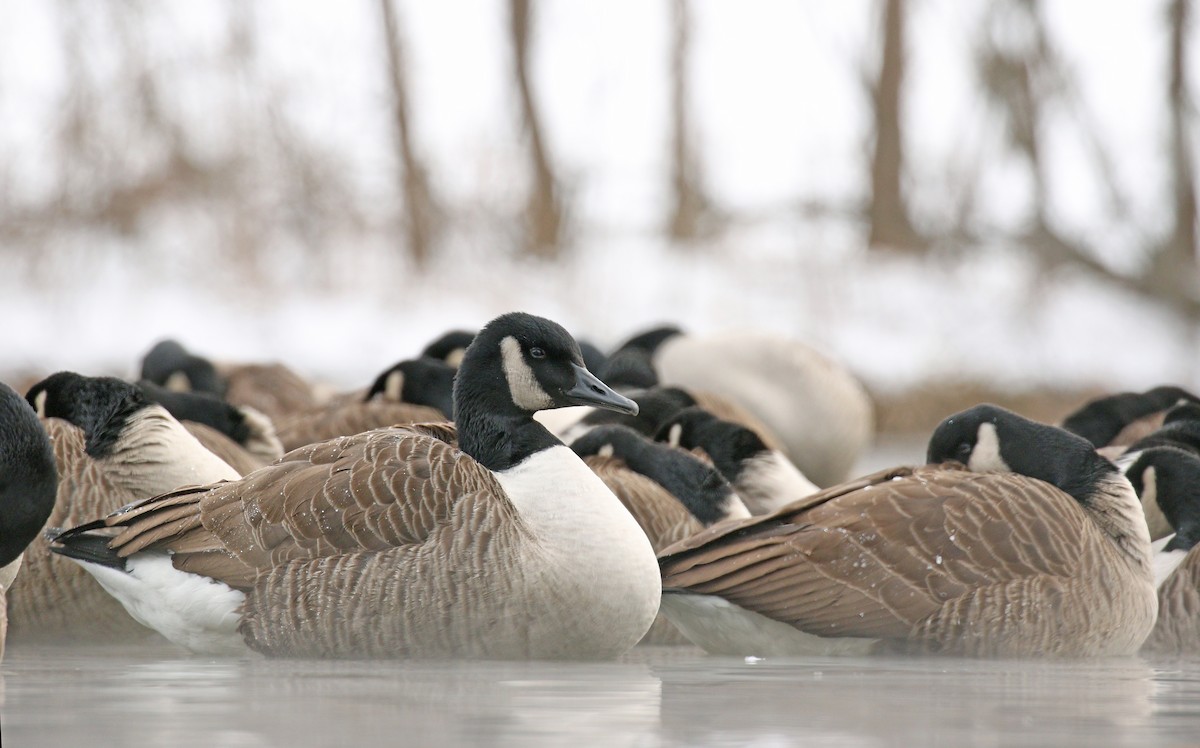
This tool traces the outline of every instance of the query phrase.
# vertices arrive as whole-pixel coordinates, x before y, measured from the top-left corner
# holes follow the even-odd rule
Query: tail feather
[[[117,551],[109,547],[111,535],[91,532],[105,527],[104,520],[97,520],[71,529],[48,538],[51,542],[50,551],[65,557],[96,564],[122,571],[126,571],[126,560],[118,555]]]

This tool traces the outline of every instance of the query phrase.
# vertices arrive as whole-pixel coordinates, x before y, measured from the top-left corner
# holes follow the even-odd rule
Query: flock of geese
[[[0,582],[2,625],[15,641],[130,642],[160,636],[198,653],[315,657],[614,658],[640,643],[697,645],[711,653],[748,656],[909,652],[988,656],[1102,656],[1200,651],[1200,417],[1200,399],[1174,386],[1098,399],[1054,427],[987,404],[946,417],[928,439],[927,464],[848,478],[872,436],[872,406],[862,387],[844,368],[800,343],[764,334],[690,335],[670,326],[644,331],[606,355],[545,318],[509,312],[473,332],[451,331],[354,392],[337,392],[308,382],[282,365],[215,363],[167,340],[146,353],[138,382],[59,371],[19,393],[0,383]]]

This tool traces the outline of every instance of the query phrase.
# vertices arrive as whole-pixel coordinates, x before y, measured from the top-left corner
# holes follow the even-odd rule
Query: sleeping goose
[[[662,552],[663,613],[689,637],[710,652],[742,655],[864,653],[893,649],[981,656],[1081,656],[1133,654],[1152,629],[1157,609],[1147,529],[1138,500],[1129,482],[1084,439],[985,404],[943,420],[930,439],[928,457],[931,465],[885,471],[814,494],[766,516],[715,526]]]
[[[249,405],[275,421],[291,413],[317,405],[320,398],[315,388],[292,370],[280,363],[214,363],[190,352],[176,341],[168,340],[156,344],[143,359],[140,378],[168,388],[183,391],[198,391],[213,394],[236,406]]]
[[[160,405],[149,402],[135,385],[110,377],[88,377],[62,371],[36,384],[25,397],[42,418],[42,426],[49,436],[59,477],[56,502],[47,524],[51,527],[69,526],[114,511],[124,504],[185,486],[239,478],[237,471],[206,449]],[[15,581],[9,597],[10,632],[14,640],[114,642],[146,639],[149,632],[137,624],[77,566],[51,555],[46,545],[36,542],[26,554],[23,573]]]
[[[289,451],[308,444],[388,426],[449,420],[453,406],[453,378],[456,370],[438,359],[421,359],[401,361],[379,375],[364,395],[356,399],[337,398],[325,404],[302,410],[280,420],[276,430],[284,446]]]
[[[59,535],[54,550],[77,560],[139,620],[185,646],[204,652],[243,652],[248,648],[272,655],[379,657],[612,658],[634,645],[655,619],[661,588],[652,548],[630,513],[579,458],[531,417],[538,410],[585,403],[635,412],[636,404],[611,390],[584,368],[576,342],[557,323],[513,312],[489,322],[468,347],[455,382],[457,449],[449,426],[387,428],[315,444],[290,453],[243,480],[166,494]]]
[[[231,466],[242,476],[281,457],[284,449],[269,418],[249,406],[235,406],[207,393],[174,391],[144,379],[137,385],[148,400],[162,405],[205,447]]]
[[[1159,446],[1143,450],[1125,473],[1147,507],[1148,517],[1152,506],[1169,529],[1155,545],[1159,550],[1154,556],[1155,576],[1158,589],[1159,613],[1153,630],[1141,651],[1162,654],[1200,653],[1200,515],[1200,456],[1181,449]]]
[[[39,533],[53,510],[57,485],[57,477],[52,446],[35,413],[24,399],[7,385],[0,383],[0,660],[3,659],[8,625],[7,598],[20,569],[26,549]]]
[[[686,450],[700,450],[711,459],[718,470],[733,487],[752,514],[764,514],[818,491],[818,487],[806,478],[782,452],[770,448],[754,431],[736,423],[719,418],[705,409],[693,406],[677,412],[660,426],[656,439]]]
[[[845,479],[874,434],[873,406],[863,387],[847,369],[810,347],[789,338],[759,331],[741,330],[703,336],[684,334],[679,328],[667,326],[645,332],[626,342],[621,348],[640,348],[649,354],[662,383],[728,397],[761,421],[769,432],[780,440],[784,452],[809,479],[820,485],[829,485]]]
[[[1131,444],[1158,429],[1163,423],[1167,411],[1177,404],[1200,402],[1196,396],[1186,390],[1176,386],[1160,386],[1140,393],[1124,392],[1095,399],[1088,402],[1064,418],[1061,424],[1062,428],[1077,434],[1092,442],[1098,449],[1113,448],[1105,452],[1106,456],[1115,457]]]

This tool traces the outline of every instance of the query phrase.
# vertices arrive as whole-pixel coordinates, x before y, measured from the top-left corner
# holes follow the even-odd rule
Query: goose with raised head
[[[663,326],[634,337],[621,347],[636,347],[647,351],[662,384],[684,387],[693,392],[705,392],[729,398],[762,422],[769,433],[778,438],[786,455],[811,480],[822,487],[845,479],[874,434],[874,407],[864,388],[845,367],[807,345],[784,336],[753,330],[737,330],[705,335],[684,334],[678,327]],[[721,417],[734,420],[712,408],[709,403],[699,403]]]
[[[637,431],[621,425],[604,425],[593,429],[579,439],[571,443],[571,447],[614,493],[642,528],[656,552],[719,521],[749,517],[750,513],[729,484],[715,468],[682,450],[651,441]],[[640,643],[652,645],[683,645],[691,643],[660,614]]]
[[[743,655],[865,653],[891,649],[979,656],[1090,656],[1134,654],[1152,629],[1157,608],[1147,529],[1136,493],[1122,474],[1082,438],[993,406],[978,406],[943,420],[929,440],[928,467],[891,469],[814,494],[765,516],[715,526],[666,550],[659,556],[664,579],[663,613],[694,641],[712,652]]]
[[[249,648],[273,655],[381,657],[611,658],[633,646],[651,624],[659,607],[660,585],[654,554],[643,531],[603,482],[578,457],[531,417],[540,409],[585,404],[636,412],[636,404],[611,390],[585,368],[576,341],[557,323],[513,312],[491,321],[470,343],[455,381],[457,448],[448,442],[449,428],[419,426],[382,429],[304,447],[240,481],[166,494],[59,535],[54,550],[79,560],[135,617],[177,642],[201,651],[236,652]]]
[[[175,391],[144,380],[137,385],[148,400],[160,404],[188,430],[201,444],[235,469],[241,476],[280,458],[285,450],[270,419],[250,406],[235,406],[208,393]]]
[[[660,426],[656,439],[686,450],[698,450],[708,457],[737,493],[752,514],[765,514],[820,490],[781,451],[770,448],[756,432],[739,424],[719,418],[704,408],[693,406],[679,411]]]
[[[38,535],[53,511],[57,487],[57,474],[52,446],[35,413],[24,399],[4,383],[0,383],[0,660],[3,660],[8,624],[8,594],[18,576],[27,548]]]
[[[39,382],[26,394],[51,441],[59,478],[55,506],[47,524],[51,527],[69,526],[115,510],[124,504],[185,486],[239,478],[239,472],[208,450],[159,404],[148,401],[138,386],[110,377],[89,377],[62,371]],[[53,641],[64,640],[106,642],[146,639],[148,633],[135,622],[77,566],[51,555],[46,545],[38,543],[26,555],[24,571],[10,592],[10,624],[13,637],[24,641]]]

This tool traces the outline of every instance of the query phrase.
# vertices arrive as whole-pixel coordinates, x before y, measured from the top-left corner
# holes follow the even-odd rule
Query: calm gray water
[[[28,746],[372,746],[376,745],[629,746],[825,746],[1200,745],[1200,661],[1154,662],[1136,658],[1078,662],[831,658],[748,661],[711,657],[689,648],[637,649],[619,663],[366,662],[284,661],[197,658],[166,646],[144,648],[13,647],[1,668],[3,691],[0,725],[5,748]]]
[[[29,647],[13,642],[0,669],[0,730],[4,748],[35,746],[205,746],[306,748],[310,746],[756,746],[873,746],[1200,745],[1200,661],[1152,661],[1136,658],[1076,662],[842,658],[745,660],[711,657],[691,648],[636,649],[618,663],[366,662],[285,661],[198,658],[165,644],[145,647]],[[861,472],[920,460],[923,445],[907,441],[877,446],[860,467]]]

